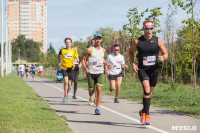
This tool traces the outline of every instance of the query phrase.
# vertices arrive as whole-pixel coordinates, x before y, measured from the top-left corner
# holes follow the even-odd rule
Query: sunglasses
[[[119,49],[115,49],[115,51],[119,51]]]
[[[153,28],[149,28],[145,27],[146,30],[153,30]]]

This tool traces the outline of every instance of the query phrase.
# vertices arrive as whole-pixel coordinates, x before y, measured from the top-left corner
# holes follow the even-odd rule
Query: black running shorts
[[[119,77],[123,77],[123,75],[124,74],[120,73],[116,75],[109,75],[109,80],[116,80],[118,76]]]
[[[74,74],[74,70],[71,68],[66,69],[68,70],[64,70],[62,69],[63,78],[64,77],[68,76],[69,81],[70,80],[73,80]]]
[[[151,69],[145,70],[139,68],[138,72],[138,76],[141,82],[145,80],[149,80],[150,86],[151,87],[155,87],[157,82],[158,74],[158,69],[154,70],[149,70]]]

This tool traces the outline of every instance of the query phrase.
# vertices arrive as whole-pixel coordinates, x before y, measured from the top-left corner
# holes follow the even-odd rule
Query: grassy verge
[[[49,105],[44,101],[22,80],[15,74],[10,74],[9,76],[2,78],[0,78],[0,132],[5,133],[27,133],[25,132],[34,133],[68,133],[72,133],[72,131],[68,126],[65,121],[58,116],[55,111],[51,109]]]
[[[200,88],[197,88],[198,92],[198,94],[194,96],[193,88],[187,85],[177,84],[176,83],[176,88],[172,88],[170,84],[163,83],[159,82],[161,83],[158,83],[154,91],[151,102],[151,105],[154,105],[162,107],[168,109],[184,113],[195,116],[200,117],[200,104],[199,106],[200,100]],[[140,102],[142,102],[142,97],[143,91],[141,85],[139,81],[136,81],[133,85],[132,78],[124,78],[123,81],[121,89],[120,98],[123,98]],[[110,92],[109,89],[109,83],[108,79],[107,82],[105,79],[104,84],[102,90],[104,94],[113,95],[114,97],[115,93],[116,92]],[[87,85],[87,79],[80,79],[78,83],[79,86],[84,88],[88,88]]]

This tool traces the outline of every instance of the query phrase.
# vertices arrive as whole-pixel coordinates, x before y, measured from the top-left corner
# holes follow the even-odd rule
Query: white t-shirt
[[[40,72],[41,71],[43,70],[43,66],[39,66],[38,68]]]
[[[20,65],[19,66],[19,71],[24,71],[25,66],[22,64]]]
[[[121,65],[124,64],[125,64],[125,62],[124,57],[120,54],[117,56],[114,55],[114,53],[111,53],[111,54],[107,56],[106,62],[108,62],[112,67],[110,70],[108,67],[108,71],[110,75],[116,75],[121,73],[122,72]]]

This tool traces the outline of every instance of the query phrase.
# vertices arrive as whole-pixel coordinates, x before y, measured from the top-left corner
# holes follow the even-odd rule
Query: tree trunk
[[[196,65],[195,52],[193,52],[193,63],[194,67],[193,70],[194,68],[193,73],[194,77],[193,75],[194,81],[194,94],[196,95],[197,94],[196,85],[196,70],[195,65]]]

